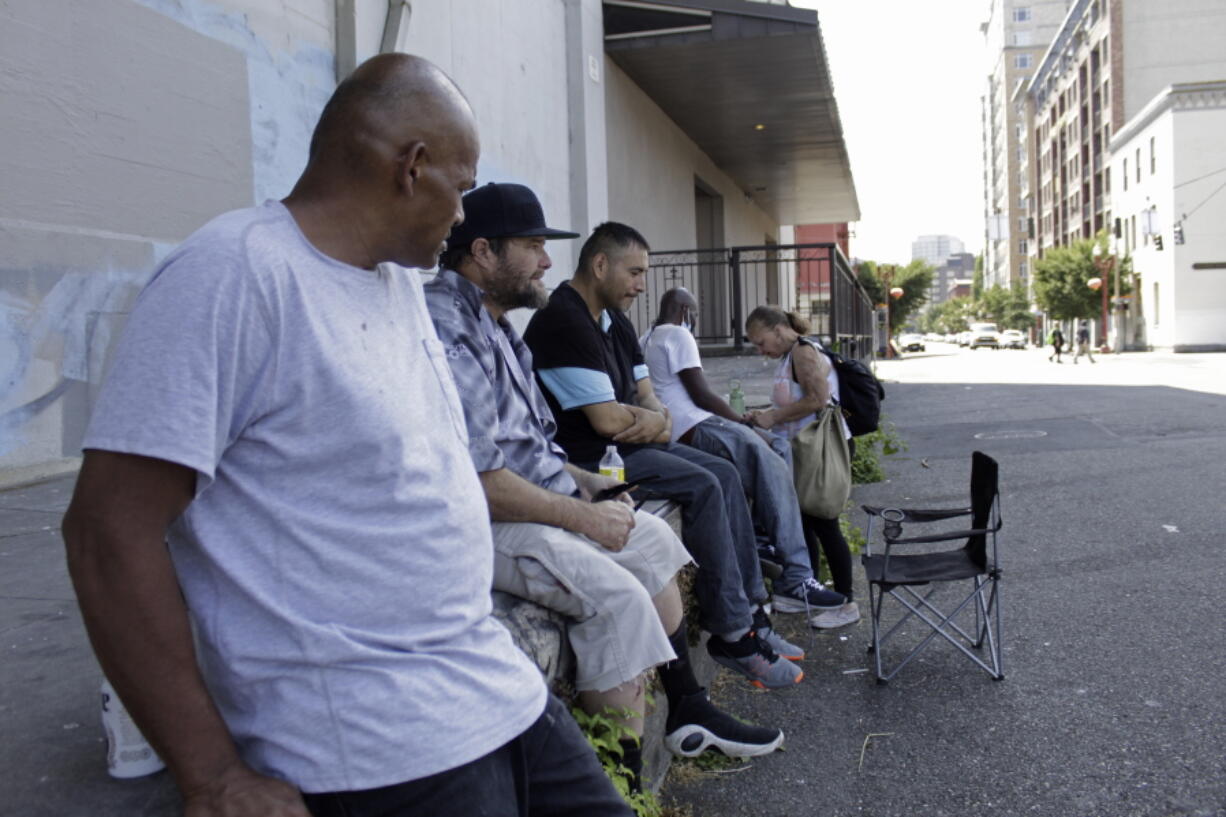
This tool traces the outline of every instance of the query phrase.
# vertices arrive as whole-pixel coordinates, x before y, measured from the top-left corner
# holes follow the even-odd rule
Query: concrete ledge
[[[568,703],[574,698],[573,679],[576,661],[566,636],[566,617],[531,602],[496,590],[493,594],[495,616],[507,626],[518,646],[537,664],[551,689]],[[653,676],[649,687],[655,706],[649,705],[643,744],[644,777],[647,784],[657,792],[673,759],[663,743],[667,703]],[[718,668],[705,651],[705,635],[695,644],[691,644],[690,658],[700,685],[709,686]],[[651,500],[643,504],[643,509],[664,519],[680,536],[681,517],[680,506],[673,502],[664,500]],[[692,642],[698,630],[691,623],[690,632]],[[688,583],[682,579],[682,593],[688,594]]]
[[[1226,352],[1226,344],[1177,344],[1173,346],[1172,351],[1176,353],[1215,353]]]

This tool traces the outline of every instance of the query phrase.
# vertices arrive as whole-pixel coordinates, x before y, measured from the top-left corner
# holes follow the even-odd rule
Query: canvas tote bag
[[[792,441],[794,483],[801,510],[810,515],[825,519],[836,519],[842,511],[850,495],[851,477],[849,449],[837,416],[838,407],[828,406],[821,410],[816,419],[797,434]]]

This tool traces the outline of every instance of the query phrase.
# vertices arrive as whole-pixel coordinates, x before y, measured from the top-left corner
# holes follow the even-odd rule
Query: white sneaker
[[[833,629],[856,623],[861,617],[857,604],[853,602],[848,602],[837,609],[824,612],[811,618],[810,625],[815,628],[822,629]]]

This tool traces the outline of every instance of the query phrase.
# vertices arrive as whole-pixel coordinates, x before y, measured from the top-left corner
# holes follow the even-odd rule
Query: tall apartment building
[[[921,260],[933,267],[940,267],[949,256],[963,252],[965,248],[962,240],[950,235],[923,235],[916,238],[912,243],[911,261]]]
[[[985,219],[984,284],[1009,286],[1015,281],[1028,288],[1029,276],[1028,254],[1030,233],[1026,195],[1027,154],[1024,104],[1015,99],[1016,90],[1026,85],[1044,52],[1059,28],[1069,5],[1069,0],[991,0],[988,20],[980,26],[985,38],[988,62],[987,87],[981,100],[984,171],[984,215]]]
[[[1098,231],[1113,228],[1109,145],[1114,134],[1165,88],[1173,84],[1226,78],[1226,5],[1218,0],[1165,0],[1162,4],[1132,0],[1074,0],[1023,94],[1029,127],[1030,188],[1026,192],[1038,239],[1028,249],[1032,258],[1041,257],[1046,249],[1094,236]]]

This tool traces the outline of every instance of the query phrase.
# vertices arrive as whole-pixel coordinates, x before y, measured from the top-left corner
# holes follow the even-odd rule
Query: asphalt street
[[[885,687],[876,684],[868,668],[869,622],[813,637],[802,685],[783,692],[760,692],[736,682],[720,685],[720,701],[747,720],[784,727],[786,751],[711,773],[676,773],[664,789],[667,798],[701,815],[1075,815],[1226,815],[1226,636],[1220,599],[1226,579],[1226,550],[1221,542],[1226,469],[1226,355],[1126,354],[1057,365],[1042,351],[968,351],[938,343],[925,352],[878,364],[888,392],[884,408],[910,448],[887,461],[888,481],[855,488],[853,502],[920,507],[965,505],[971,452],[980,449],[998,459],[1001,469],[1005,681],[995,682],[944,643],[935,643]],[[744,380],[750,403],[767,400],[771,365],[752,357],[708,361],[708,376],[720,391],[732,377]],[[780,629],[806,644],[803,616],[776,616]],[[857,565],[858,599],[867,615],[867,597]]]
[[[967,351],[935,346],[929,352],[879,364],[888,392],[885,408],[910,448],[887,462],[889,482],[857,488],[854,501],[921,506],[964,503],[971,450],[982,449],[1001,460],[1006,680],[995,683],[949,648],[937,644],[885,688],[875,685],[866,669],[867,623],[812,638],[804,683],[786,692],[757,693],[726,674],[715,689],[720,701],[745,719],[783,726],[788,736],[785,751],[713,774],[677,773],[664,792],[694,815],[1110,815],[1226,815],[1226,637],[1219,598],[1226,576],[1222,505],[1226,472],[1226,355],[1130,354],[1077,365],[1048,363],[1042,351]],[[59,525],[73,482],[67,477],[0,493],[0,761],[0,816],[167,817],[179,813],[179,800],[165,774],[117,782],[106,775],[98,695],[99,671],[88,646],[64,565]],[[718,391],[740,378],[751,406],[767,402],[773,363],[754,356],[706,360],[709,379]],[[809,644],[802,616],[777,616],[780,629]]]

